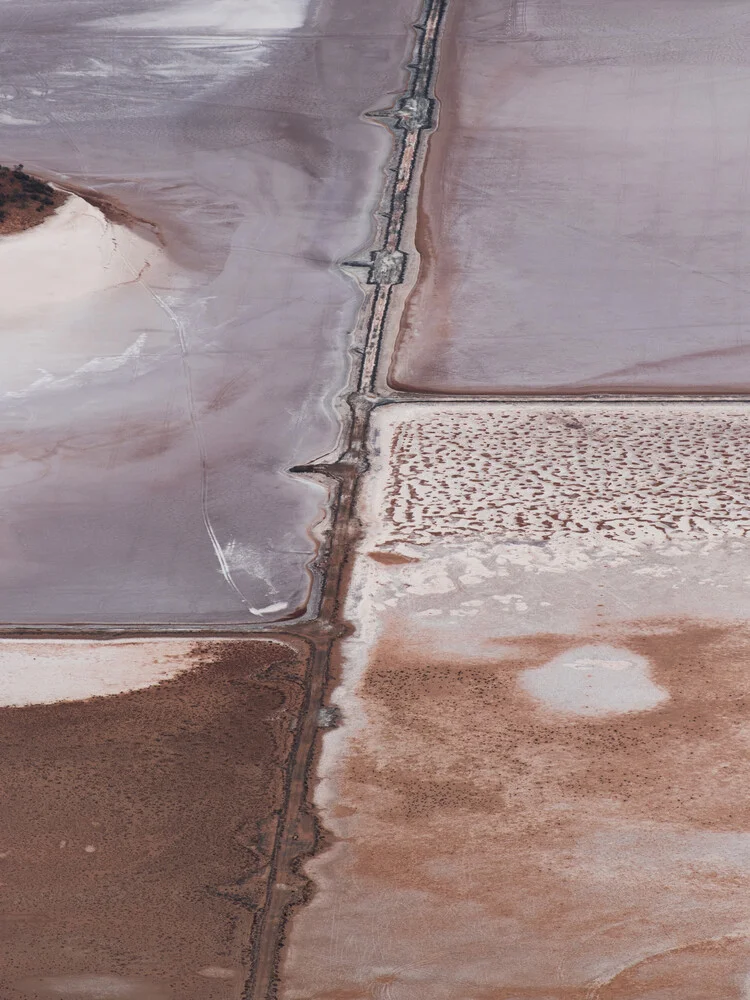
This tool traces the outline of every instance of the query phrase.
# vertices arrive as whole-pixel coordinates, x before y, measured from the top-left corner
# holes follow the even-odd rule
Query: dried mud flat
[[[0,708],[0,778],[4,805],[0,822],[0,866],[2,879],[0,981],[7,1000],[183,1000],[214,1000],[241,995],[255,943],[255,915],[264,900],[276,823],[283,808],[286,770],[303,699],[307,656],[303,643],[274,641],[134,640],[122,643],[0,643],[3,674],[18,663],[16,691],[3,690],[3,702],[76,696],[76,690],[46,691],[45,660],[96,692],[103,679],[119,673],[123,693],[102,697]],[[150,682],[142,691],[126,688]]]
[[[750,818],[746,797],[750,632],[747,625],[750,475],[743,457],[750,434],[750,420],[743,406],[607,405],[401,405],[376,408],[372,430],[373,467],[359,504],[364,530],[346,607],[357,630],[344,644],[341,681],[332,696],[345,724],[324,738],[316,802],[333,843],[306,868],[318,892],[293,922],[281,977],[285,1000],[370,997],[517,1000],[591,1000],[595,998],[745,998],[750,980],[750,933],[746,905],[750,876]]]

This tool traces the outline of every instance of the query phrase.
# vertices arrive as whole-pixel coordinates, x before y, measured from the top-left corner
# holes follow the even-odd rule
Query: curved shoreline
[[[0,261],[9,291],[0,304],[0,328],[6,322],[37,315],[66,302],[137,280],[161,252],[152,244],[122,225],[109,223],[101,211],[76,195],[71,196],[38,226],[0,238]]]

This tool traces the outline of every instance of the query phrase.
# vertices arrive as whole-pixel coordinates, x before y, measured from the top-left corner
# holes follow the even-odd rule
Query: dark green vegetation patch
[[[20,231],[37,224],[53,212],[66,198],[65,193],[57,191],[48,184],[32,176],[24,171],[23,164],[12,167],[0,166],[0,234],[7,234]]]

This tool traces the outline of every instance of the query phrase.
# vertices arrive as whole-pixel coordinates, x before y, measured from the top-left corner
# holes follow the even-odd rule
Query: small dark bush
[[[27,213],[26,223],[22,217],[18,218],[18,222],[21,227],[31,221],[27,215],[33,207],[40,215],[53,207],[60,199],[54,189],[47,183],[32,176],[24,171],[22,163],[11,167],[0,165],[0,206],[6,207],[0,221],[7,221],[9,217],[7,209],[12,208],[17,212]]]

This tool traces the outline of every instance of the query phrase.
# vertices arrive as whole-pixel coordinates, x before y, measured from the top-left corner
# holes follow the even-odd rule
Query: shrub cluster
[[[14,206],[23,209],[34,207],[38,213],[54,205],[54,189],[48,184],[24,172],[22,163],[12,168],[0,165],[0,223],[6,218],[7,210]]]

